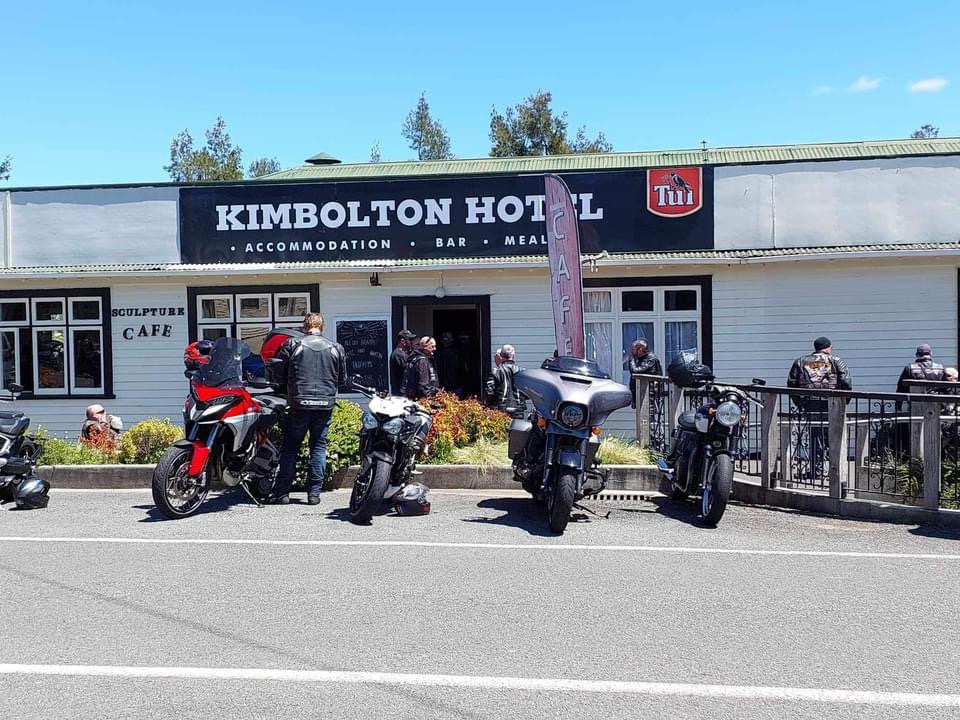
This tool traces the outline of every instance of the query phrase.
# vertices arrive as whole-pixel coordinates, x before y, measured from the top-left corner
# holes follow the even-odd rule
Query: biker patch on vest
[[[803,372],[803,387],[815,389],[836,389],[838,380],[833,363],[827,355],[815,354],[804,358],[801,364]]]

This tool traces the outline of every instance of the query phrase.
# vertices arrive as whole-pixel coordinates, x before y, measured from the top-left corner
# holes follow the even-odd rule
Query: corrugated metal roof
[[[0,276],[63,275],[85,275],[166,274],[199,275],[209,273],[235,273],[254,274],[263,272],[362,271],[387,270],[391,268],[416,269],[421,268],[432,269],[450,267],[509,267],[547,265],[547,255],[517,255],[519,256],[382,260],[257,263],[193,264],[96,264],[88,265],[17,267],[0,268]],[[901,257],[917,252],[932,254],[939,252],[960,253],[960,242],[954,243],[930,243],[841,246],[810,248],[793,248],[620,253],[597,257],[598,264],[658,264],[706,262],[733,262],[782,258],[856,255]]]
[[[937,155],[960,155],[960,138],[937,138],[933,139],[849,142],[839,143],[670,150],[658,151],[501,158],[487,158],[423,161],[344,164],[320,166],[306,165],[263,176],[258,180],[304,180],[373,179],[426,176],[499,174],[616,170],[636,168],[696,165],[735,165]]]

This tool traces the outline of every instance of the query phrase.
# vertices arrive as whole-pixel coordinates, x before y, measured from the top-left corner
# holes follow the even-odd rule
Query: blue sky
[[[168,2],[160,3],[52,2],[6,3],[0,26],[3,70],[0,97],[0,157],[11,154],[15,166],[7,186],[162,181],[172,136],[185,127],[197,138],[222,114],[234,141],[243,148],[245,162],[268,155],[289,167],[322,150],[350,163],[367,161],[372,144],[379,140],[384,161],[412,159],[399,127],[424,90],[435,116],[448,128],[457,157],[486,156],[490,109],[515,104],[539,88],[553,92],[555,108],[568,111],[571,125],[604,132],[617,150],[686,148],[706,140],[713,146],[903,138],[924,122],[940,126],[942,135],[960,135],[960,54],[955,28],[960,27],[960,2],[912,5],[904,2],[617,2],[356,2]]]

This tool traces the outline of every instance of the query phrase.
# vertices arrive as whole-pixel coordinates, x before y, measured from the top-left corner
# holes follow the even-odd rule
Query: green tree
[[[440,160],[453,158],[449,136],[440,122],[432,118],[424,92],[420,97],[416,107],[408,113],[402,128],[402,136],[408,140],[410,148],[417,152],[418,160]]]
[[[939,128],[929,124],[925,124],[918,129],[911,133],[910,138],[913,139],[920,139],[939,138]]]
[[[369,163],[381,163],[381,155],[380,142],[376,140],[371,149]]]
[[[258,178],[273,173],[279,172],[281,168],[279,162],[274,158],[268,158],[264,157],[257,160],[250,164],[248,171],[248,178]]]
[[[11,158],[8,156],[1,160],[0,161],[0,180],[5,180],[9,179],[12,163]]]
[[[491,156],[498,157],[612,152],[613,148],[602,132],[592,139],[587,136],[585,127],[581,126],[573,139],[568,136],[567,112],[556,114],[551,107],[552,93],[538,90],[535,94],[501,114],[493,107],[490,124]]]
[[[170,149],[170,165],[164,166],[171,179],[178,182],[225,181],[241,180],[243,176],[241,148],[233,144],[222,117],[218,117],[214,125],[205,132],[205,147],[195,150],[192,137],[187,128],[180,132],[172,141]]]

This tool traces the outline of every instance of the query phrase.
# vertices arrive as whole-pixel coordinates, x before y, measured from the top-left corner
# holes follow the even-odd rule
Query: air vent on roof
[[[340,162],[342,161],[326,153],[321,152],[306,159],[305,162],[312,165],[329,165],[342,163]]]

